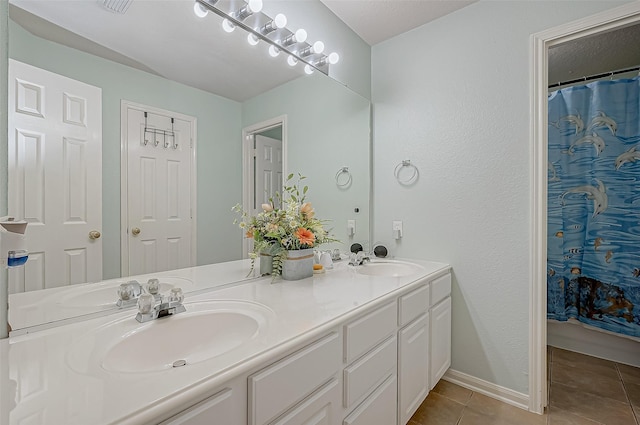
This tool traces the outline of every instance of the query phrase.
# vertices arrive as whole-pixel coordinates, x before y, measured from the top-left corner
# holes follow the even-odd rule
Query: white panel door
[[[10,292],[20,292],[102,280],[102,241],[99,235],[102,225],[102,122],[101,89],[11,59],[9,63],[8,170],[8,214],[18,219],[24,219],[29,223],[26,233],[30,255],[26,267],[10,270]]]
[[[143,274],[192,266],[192,195],[192,166],[191,162],[195,128],[195,118],[123,102],[123,129],[127,129],[124,135],[127,154],[127,180],[126,184],[127,202],[126,232],[128,257],[123,259],[123,275]]]
[[[261,204],[268,203],[270,198],[277,202],[275,196],[276,192],[282,193],[283,177],[283,166],[282,141],[264,136],[260,135],[255,135],[255,153],[254,157],[255,163],[254,181],[253,216],[262,211]]]

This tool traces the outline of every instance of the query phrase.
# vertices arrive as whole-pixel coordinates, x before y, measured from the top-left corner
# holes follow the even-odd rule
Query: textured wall
[[[616,6],[623,2],[481,1],[440,19],[375,46],[372,50],[372,94],[374,117],[374,238],[387,243],[396,255],[444,261],[452,264],[454,273],[453,300],[453,369],[523,393],[528,393],[529,205],[529,125],[530,35]],[[402,187],[393,176],[394,166],[404,159],[409,159],[420,169],[420,180],[412,187]],[[404,238],[396,244],[391,237],[392,220],[404,220]]]

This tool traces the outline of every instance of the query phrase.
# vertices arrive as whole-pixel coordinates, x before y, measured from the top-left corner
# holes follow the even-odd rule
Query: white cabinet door
[[[452,311],[451,298],[450,295],[430,310],[431,320],[431,354],[430,377],[431,389],[434,387],[451,365],[451,317]]]
[[[425,313],[410,324],[399,331],[398,359],[398,403],[399,425],[405,425],[426,397],[429,391],[429,314]]]
[[[214,425],[218,424],[231,425],[242,425],[245,418],[241,415],[233,398],[233,389],[227,388],[163,422],[159,425]]]

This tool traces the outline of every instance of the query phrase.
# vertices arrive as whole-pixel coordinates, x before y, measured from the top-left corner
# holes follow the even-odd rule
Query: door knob
[[[94,230],[89,232],[89,238],[93,240],[94,239],[99,239],[101,237],[101,233],[98,231]]]
[[[139,228],[135,227],[134,227],[131,232],[132,232],[132,235],[136,236],[140,234],[141,230]]]

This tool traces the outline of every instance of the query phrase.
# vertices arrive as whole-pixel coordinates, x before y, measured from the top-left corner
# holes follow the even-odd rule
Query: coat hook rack
[[[161,137],[163,141],[163,147],[166,149],[172,144],[166,139],[171,138],[173,141],[173,149],[177,149],[178,146],[175,137],[174,124],[174,120],[175,119],[171,118],[171,130],[165,130],[154,128],[148,127],[148,113],[144,111],[145,124],[144,128],[143,143],[146,146],[149,142],[148,134],[153,137],[153,143],[154,147],[158,146],[160,142]]]

